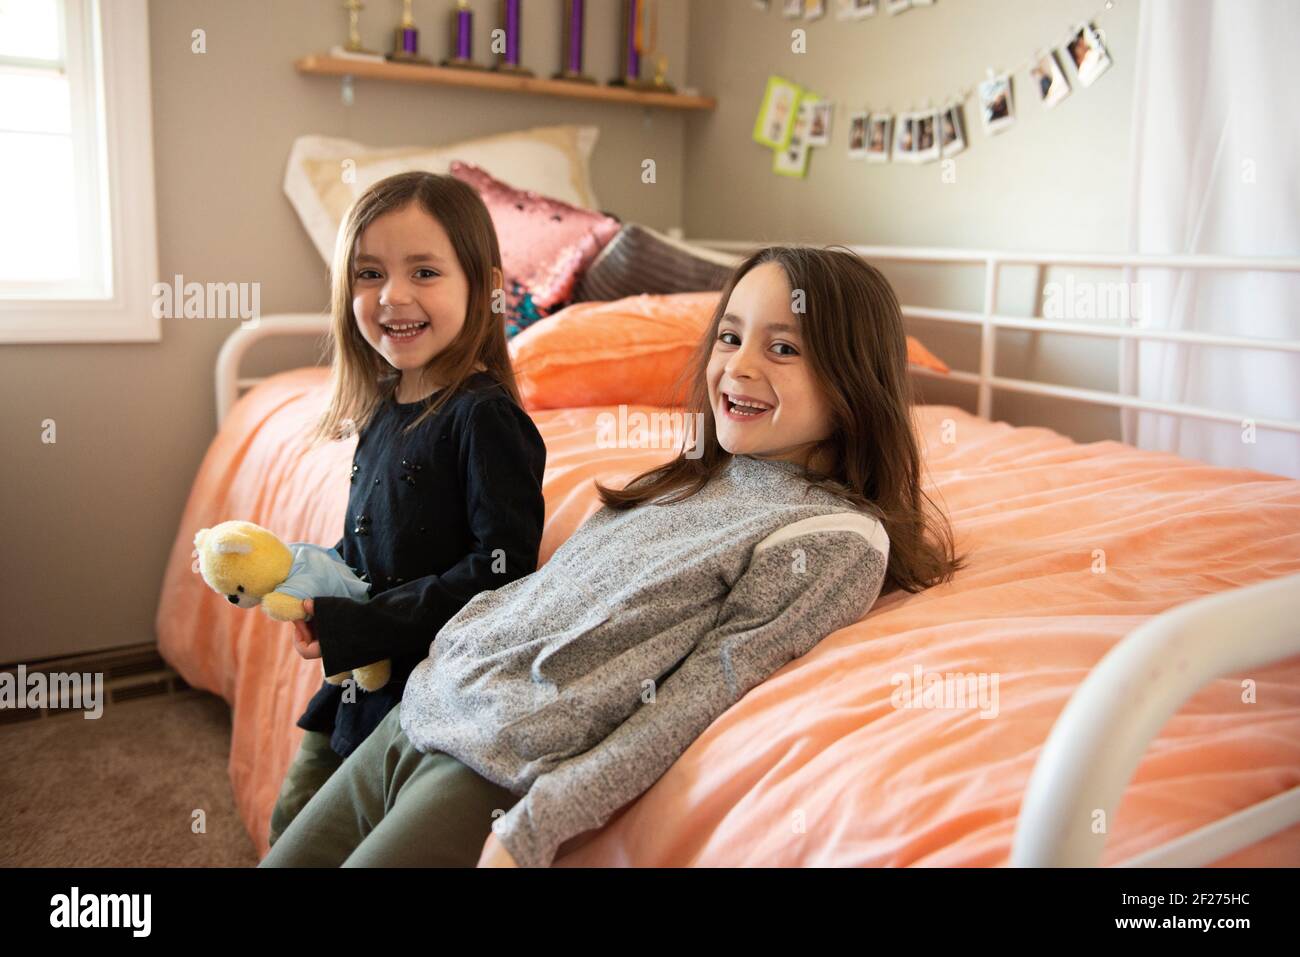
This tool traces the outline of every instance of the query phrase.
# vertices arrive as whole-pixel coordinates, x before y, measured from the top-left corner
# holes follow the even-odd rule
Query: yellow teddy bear
[[[360,580],[335,549],[304,542],[285,544],[270,531],[246,521],[229,521],[199,531],[194,538],[202,578],[217,592],[242,609],[259,606],[268,617],[278,621],[296,621],[305,619],[304,601],[308,598],[339,597],[366,600],[369,586]],[[325,678],[331,684],[341,684],[351,675],[365,691],[374,691],[385,685],[391,677],[391,661],[385,660]]]

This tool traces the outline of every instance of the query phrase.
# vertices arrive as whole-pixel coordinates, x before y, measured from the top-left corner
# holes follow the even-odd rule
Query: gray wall
[[[344,40],[346,19],[335,0],[154,0],[149,5],[160,275],[202,282],[260,282],[262,313],[323,310],[327,302],[327,271],[280,188],[290,143],[303,132],[348,137],[379,146],[452,142],[469,137],[541,125],[584,122],[602,128],[593,164],[594,189],[607,210],[665,229],[680,223],[684,121],[682,114],[574,100],[400,84],[358,83],[354,106],[341,106],[339,80],[298,75],[291,63]],[[11,345],[0,347],[0,381],[5,383],[0,425],[4,454],[0,572],[9,599],[0,631],[0,664],[150,641],[162,571],[193,476],[214,430],[213,366],[216,354],[238,320],[164,320],[161,343],[136,345]],[[532,0],[523,24],[523,63],[541,76],[557,71],[561,57],[557,9]],[[610,1],[588,4],[586,71],[604,81],[617,74],[618,10]],[[660,38],[670,60],[669,80],[682,83],[687,29],[686,0],[666,0]],[[446,54],[451,0],[422,0],[414,5],[425,51],[438,59]],[[401,4],[370,0],[362,17],[364,44],[387,50]],[[476,59],[487,63],[487,30],[496,22],[495,3],[476,0]],[[653,190],[640,183],[640,160],[651,153],[662,158]],[[314,352],[306,347],[280,352],[280,362],[310,362]],[[40,422],[56,419],[57,444],[40,443]],[[206,30],[207,53],[191,54],[191,30]]]
[[[1082,88],[1061,58],[1073,92],[1052,110],[1043,110],[1022,71],[1013,75],[1017,122],[992,137],[981,130],[976,96],[965,103],[968,150],[954,158],[956,182],[942,182],[942,165],[871,164],[847,158],[848,112],[866,109],[893,112],[942,105],[950,94],[975,86],[988,69],[1014,70],[1044,45],[1061,46],[1072,25],[1104,5],[1094,0],[939,0],[932,6],[858,22],[841,22],[832,15],[812,22],[784,20],[777,0],[765,14],[746,0],[705,0],[692,5],[689,73],[692,81],[719,98],[718,110],[688,120],[685,223],[688,235],[724,239],[1114,253],[1125,249],[1131,105],[1138,16],[1137,2],[1121,2],[1095,22],[1105,32],[1114,65],[1090,87]],[[772,152],[750,139],[766,78],[775,72],[836,103],[831,146],[814,148],[807,179],[791,179],[771,173]],[[1009,331],[999,333],[997,374],[1109,390],[1116,386],[1116,345],[1079,338]],[[983,304],[981,267],[881,265],[904,301],[912,305],[979,310]],[[1036,422],[1085,440],[1119,436],[1116,412],[1057,400],[995,393],[994,416],[1015,423]],[[978,371],[978,330],[917,321],[909,329],[955,368]],[[1003,284],[999,311],[1016,315],[1034,314],[1036,278],[1033,268],[1010,269]],[[924,400],[974,407],[975,387],[917,378]],[[791,30],[806,29],[806,53],[792,53]],[[1119,280],[1118,273],[1076,271],[1075,279]]]

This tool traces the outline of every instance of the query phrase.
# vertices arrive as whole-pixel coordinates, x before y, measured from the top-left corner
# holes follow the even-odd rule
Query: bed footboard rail
[[[1011,856],[1011,866],[1097,866],[1120,799],[1150,743],[1189,697],[1213,679],[1246,672],[1300,654],[1300,573],[1197,599],[1159,614],[1132,631],[1101,660],[1076,691],[1054,725],[1033,770],[1021,808]],[[1296,787],[1124,862],[1121,866],[1204,866],[1300,822],[1300,787]]]

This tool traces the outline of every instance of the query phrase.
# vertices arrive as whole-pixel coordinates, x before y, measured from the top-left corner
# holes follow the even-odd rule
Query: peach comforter
[[[949,405],[918,409],[930,479],[952,518],[959,548],[972,560],[954,581],[917,595],[891,594],[858,623],[829,636],[808,655],[787,665],[721,716],[652,788],[598,831],[565,845],[556,865],[1006,865],[1022,795],[1046,736],[1074,689],[1111,646],[1149,616],[1202,595],[1300,571],[1300,482],[1251,471],[1221,469],[1112,442],[1077,444],[1049,430],[985,422]],[[266,525],[286,539],[335,543],[346,506],[351,441],[305,454],[292,442],[325,407],[326,370],[299,369],[266,380],[239,401],[206,455],[180,523],[162,588],[157,624],[160,651],[190,684],[222,695],[234,709],[230,775],[240,813],[261,854],[279,783],[302,734],[293,724],[320,680],[319,667],[294,653],[286,626],[228,606],[192,572],[192,537],[198,528],[236,517]],[[1243,704],[1239,677],[1216,681],[1196,695],[1155,739],[1117,811],[1103,864],[1111,864],[1300,784],[1300,658],[1256,672],[1258,703]],[[549,451],[542,561],[597,508],[591,480],[624,480],[667,456],[665,451],[597,449],[593,424],[599,408],[534,412]],[[902,709],[891,706],[896,675],[924,672],[998,674],[997,714],[984,719],[977,710]],[[1300,865],[1300,827],[1294,827],[1218,863],[1237,865]],[[1097,550],[1104,552],[1105,573],[1093,572]]]

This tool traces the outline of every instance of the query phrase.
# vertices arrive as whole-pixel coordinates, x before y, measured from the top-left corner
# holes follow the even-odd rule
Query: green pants
[[[331,747],[329,734],[306,730],[299,749],[287,771],[271,817],[268,841],[272,847],[290,824],[344,761]]]
[[[419,867],[475,867],[495,817],[507,811],[520,799],[507,789],[494,784],[446,753],[417,751],[401,729],[399,704],[326,780],[284,830],[259,866],[320,867],[348,866]]]

